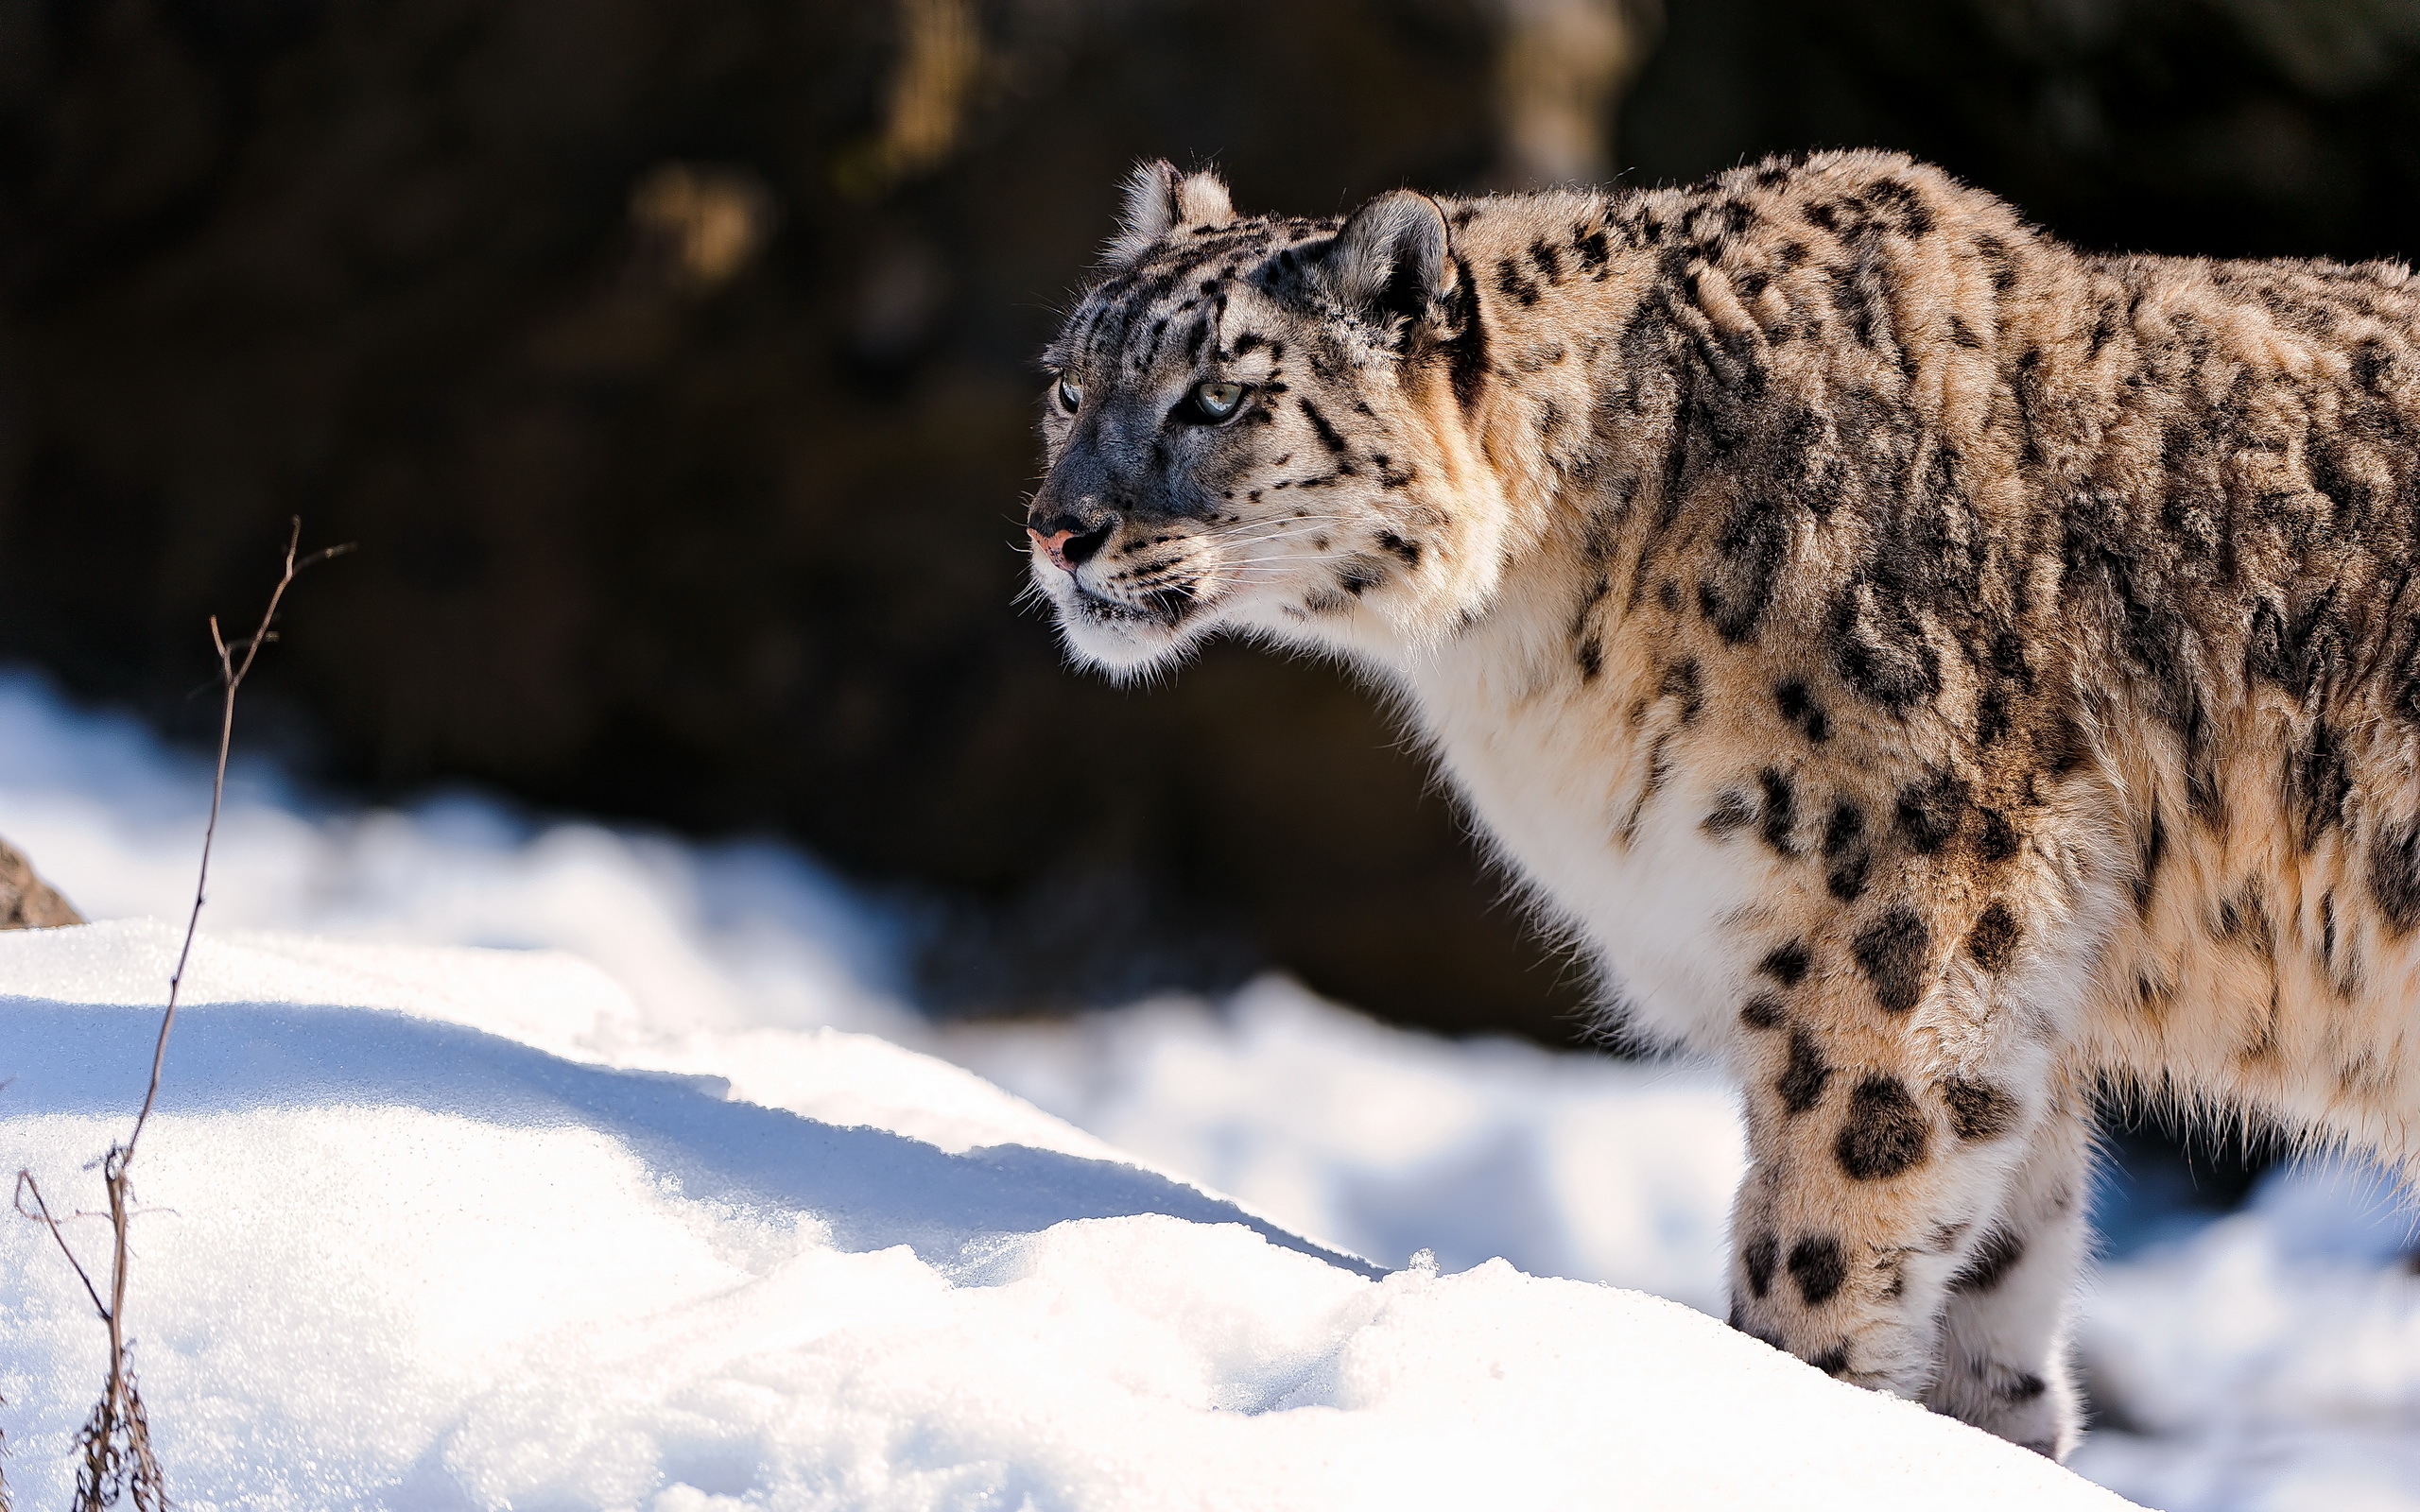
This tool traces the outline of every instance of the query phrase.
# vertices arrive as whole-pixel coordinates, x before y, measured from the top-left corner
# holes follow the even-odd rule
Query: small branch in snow
[[[157,1096],[167,1044],[206,892],[209,864],[222,803],[237,693],[263,645],[276,637],[272,626],[284,595],[301,570],[352,551],[351,543],[326,548],[297,559],[302,520],[294,518],[281,577],[273,590],[254,635],[231,646],[223,638],[216,615],[208,621],[213,644],[218,658],[223,694],[221,726],[211,800],[194,899],[176,968],[170,979],[168,1000],[157,1040],[147,1091],[132,1131],[124,1146],[124,1162],[130,1162]],[[240,663],[233,659],[237,648],[242,652]]]
[[[110,1336],[111,1359],[104,1393],[77,1437],[79,1464],[74,1512],[100,1512],[129,1496],[139,1512],[164,1512],[167,1504],[161,1470],[150,1446],[147,1414],[133,1373],[123,1322],[130,1272],[130,1167],[160,1089],[166,1050],[206,894],[210,860],[223,800],[237,694],[263,646],[276,638],[273,624],[285,594],[302,570],[354,549],[344,544],[299,557],[301,520],[296,517],[284,558],[284,570],[253,635],[230,644],[214,615],[208,623],[223,692],[221,723],[210,805],[195,894],[155,1043],[147,1090],[130,1133],[99,1160],[112,1235],[107,1300],[69,1245],[29,1169],[19,1171],[15,1205],[19,1213],[44,1224],[82,1282]],[[0,1487],[0,1512],[9,1512],[5,1487]]]

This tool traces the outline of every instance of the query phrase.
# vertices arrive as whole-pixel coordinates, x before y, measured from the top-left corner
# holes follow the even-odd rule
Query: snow
[[[1074,1507],[1590,1505],[1754,1507],[1792,1482],[1806,1506],[2115,1506],[2119,1503],[2044,1461],[1909,1405],[1855,1391],[1673,1302],[1486,1263],[1451,1276],[1427,1262],[1385,1276],[1211,1194],[1099,1151],[1099,1142],[914,1053],[835,1029],[805,1031],[768,1083],[791,1108],[738,1099],[721,1079],[670,1066],[584,1064],[473,1023],[481,1002],[507,1002],[495,1019],[577,1038],[627,1002],[586,962],[437,947],[348,947],[260,936],[201,943],[142,1165],[135,1327],[155,1438],[184,1506]],[[153,920],[0,937],[0,1017],[14,1071],[0,1146],[64,1202],[139,1095],[155,1014],[143,1001],[174,958],[176,932]],[[96,1326],[40,1228],[0,1225],[0,1263],[21,1281],[1,1308],[19,1494],[36,1502],[66,1494],[67,1443],[95,1382]],[[846,1119],[883,1103],[912,1109],[955,1147]],[[850,1092],[824,1056],[873,1083]]]
[[[540,823],[463,795],[377,813],[322,804],[257,766],[239,772],[160,1116],[145,1139],[134,1334],[172,1491],[185,1507],[1318,1506],[2116,1506],[2069,1474],[1938,1418],[1837,1384],[1694,1312],[1720,1309],[1722,1220],[1741,1159],[1732,1094],[1704,1073],[1392,1031],[1272,979],[1219,1005],[1173,997],[1068,1022],[933,1026],[906,1005],[895,962],[910,919],[771,844],[698,846],[582,823]],[[2397,1200],[2337,1167],[2274,1177],[2247,1211],[2107,1264],[2087,1301],[2081,1344],[2105,1418],[2075,1468],[2169,1510],[2420,1507],[2420,1298]],[[139,1089],[198,843],[208,773],[128,721],[78,712],[24,675],[0,678],[0,829],[102,925],[0,938],[0,1155],[90,1207],[93,1158],[122,1133]],[[102,1333],[41,1229],[1,1223],[0,1416],[21,1506],[64,1500],[64,1442],[98,1385]]]
[[[1171,998],[1064,1024],[967,1025],[943,1043],[947,1055],[1118,1146],[1239,1194],[1358,1253],[1399,1266],[1425,1248],[1449,1272],[1502,1256],[1530,1273],[1615,1282],[1723,1314],[1724,1219],[1745,1160],[1735,1096],[1725,1084],[1699,1068],[1625,1064],[1501,1040],[1455,1043],[1385,1028],[1273,979],[1253,985],[1221,1006]]]
[[[2420,1506],[2420,1281],[2408,1262],[2414,1231],[2409,1209],[2387,1177],[2360,1165],[2330,1160],[2286,1171],[2263,1182],[2245,1211],[2103,1273],[2082,1341],[2099,1388],[2126,1431],[2097,1435],[2079,1465],[2139,1499],[2166,1506],[2381,1511]]]

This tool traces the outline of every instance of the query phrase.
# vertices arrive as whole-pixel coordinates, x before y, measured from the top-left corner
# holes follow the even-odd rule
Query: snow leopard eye
[[[1247,391],[1245,386],[1229,382],[1206,381],[1194,386],[1180,407],[1181,418],[1198,423],[1214,423],[1226,420],[1235,414]]]
[[[1057,402],[1065,412],[1072,414],[1079,410],[1082,396],[1082,386],[1072,374],[1061,373],[1056,384],[1055,394]]]

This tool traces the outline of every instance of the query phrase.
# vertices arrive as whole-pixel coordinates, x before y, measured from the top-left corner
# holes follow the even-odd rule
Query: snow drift
[[[1389,1275],[1137,1162],[957,1071],[858,1035],[806,1030],[758,1104],[694,1067],[580,1064],[481,1026],[614,1016],[614,989],[581,962],[447,949],[354,948],[262,937],[203,944],[142,1168],[134,1332],[159,1447],[187,1507],[979,1507],[1765,1506],[1785,1483],[1796,1506],[2118,1506],[2117,1500],[2043,1461],[1915,1408],[1847,1388],[1685,1308],[1631,1292],[1524,1275],[1500,1259],[1448,1277],[1428,1262]],[[0,938],[0,1040],[13,1066],[0,1146],[66,1197],[137,1096],[173,932],[122,922]],[[97,1376],[99,1332],[43,1230],[17,1223],[5,1236],[16,1480],[29,1503],[64,1496],[68,1440]],[[887,1101],[925,1139],[856,1119]]]

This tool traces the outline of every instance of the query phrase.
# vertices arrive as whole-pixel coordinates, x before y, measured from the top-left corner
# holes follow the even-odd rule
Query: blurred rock
[[[1502,158],[1497,179],[1516,188],[1602,180],[1615,167],[1612,136],[1616,104],[1650,55],[1664,22],[1662,0],[1499,0],[1503,18],[1495,68]]]
[[[37,874],[27,857],[5,840],[0,840],[0,930],[60,927],[86,922],[72,903]]]
[[[632,189],[630,204],[631,222],[638,237],[643,261],[661,281],[683,292],[700,296],[726,284],[761,251],[774,226],[774,207],[770,192],[755,175],[744,170],[670,162],[648,171]]]

